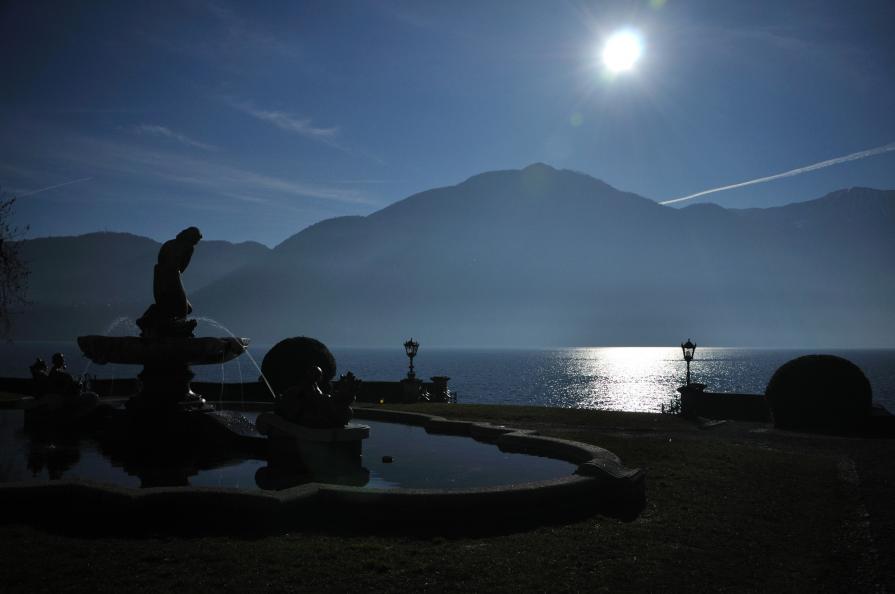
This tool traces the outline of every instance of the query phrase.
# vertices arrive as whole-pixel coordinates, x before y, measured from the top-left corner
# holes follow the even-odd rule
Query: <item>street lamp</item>
[[[408,378],[413,380],[415,377],[413,362],[413,359],[416,355],[418,351],[419,343],[414,341],[412,337],[411,339],[404,343],[405,351],[410,361],[409,367]]]
[[[688,338],[687,342],[681,344],[684,359],[686,362],[687,366],[686,385],[689,386],[691,384],[690,379],[690,363],[693,359],[694,353],[697,345],[691,342],[692,341]]]

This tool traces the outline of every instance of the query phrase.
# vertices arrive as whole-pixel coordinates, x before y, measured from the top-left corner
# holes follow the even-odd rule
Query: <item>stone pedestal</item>
[[[355,485],[359,479],[365,481],[367,474],[361,465],[362,441],[369,437],[370,427],[366,425],[350,424],[343,427],[323,429],[305,427],[291,422],[273,413],[265,413],[258,416],[255,429],[268,438],[270,468],[282,476],[287,476],[291,473],[305,475],[310,480],[317,479]]]
[[[430,378],[434,385],[434,392],[430,396],[430,400],[436,402],[450,402],[451,400],[448,384],[450,378],[446,376],[434,376]]]
[[[705,384],[697,383],[691,383],[676,389],[680,393],[681,411],[681,416],[690,417],[696,416],[698,407],[696,401],[701,398],[706,386]]]
[[[322,447],[354,456],[360,456],[362,440],[369,437],[370,426],[351,423],[343,427],[333,428],[311,428],[293,423],[273,413],[263,413],[258,416],[256,422],[256,428],[259,433],[268,437],[273,449],[280,452],[294,453],[311,448]]]
[[[401,388],[402,402],[412,403],[419,402],[422,385],[422,381],[416,378],[406,378],[401,381],[402,390]]]
[[[133,397],[128,404],[129,409],[137,407],[165,407],[177,405],[192,409],[201,409],[214,410],[202,397],[191,390],[190,382],[195,375],[186,363],[147,363],[138,377],[141,383],[140,393]]]

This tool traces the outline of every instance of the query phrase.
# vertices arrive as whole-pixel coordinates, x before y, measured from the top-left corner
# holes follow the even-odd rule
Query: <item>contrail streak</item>
[[[658,202],[662,205],[667,205],[714,193],[746,186],[763,183],[808,172],[851,161],[865,158],[888,152],[895,151],[895,142],[882,146],[865,150],[820,162],[777,174],[734,184],[703,191],[679,198]]]
[[[92,180],[94,177],[87,177],[85,178],[77,179],[36,190],[19,195],[18,197],[24,197],[33,195],[50,190],[66,186],[73,184]]]

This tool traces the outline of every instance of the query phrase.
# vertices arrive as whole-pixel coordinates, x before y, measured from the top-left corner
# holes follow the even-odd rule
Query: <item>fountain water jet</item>
[[[119,316],[111,322],[103,333],[103,336],[111,336],[113,331],[120,326],[128,322],[134,329],[138,329],[136,322],[134,319],[128,316]],[[88,359],[87,363],[84,368],[80,376],[86,383],[88,375],[87,374],[93,364],[93,361]],[[113,374],[112,381],[113,387],[114,385],[115,378]]]
[[[245,353],[258,372],[260,377],[270,393],[274,401],[276,401],[278,396],[270,384],[267,378],[255,359],[246,348]],[[228,328],[216,320],[206,316],[197,316],[194,319],[208,323],[228,333],[230,337],[239,340],[239,338]],[[240,369],[240,379],[242,381],[241,367]]]

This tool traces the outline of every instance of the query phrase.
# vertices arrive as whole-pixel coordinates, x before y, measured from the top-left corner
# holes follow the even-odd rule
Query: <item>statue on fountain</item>
[[[270,439],[270,465],[255,475],[259,484],[289,484],[297,476],[313,475],[326,476],[358,476],[358,470],[365,472],[361,465],[361,442],[369,436],[370,426],[349,423],[352,417],[351,407],[362,383],[350,371],[334,382],[336,364],[331,352],[323,343],[309,337],[294,337],[280,342],[267,353],[262,364],[262,371],[276,395],[273,412],[259,414],[255,423],[256,430]]]
[[[318,366],[312,366],[307,369],[301,381],[287,389],[276,401],[274,412],[281,417],[296,424],[313,428],[335,428],[344,427],[350,420],[352,416],[350,405],[354,402],[360,381],[350,372],[340,377],[337,389],[330,394],[321,389],[321,384],[329,386],[329,382],[323,383],[323,370]]]
[[[192,312],[192,307],[187,297],[182,281],[182,275],[189,265],[195,246],[203,238],[198,227],[189,227],[179,233],[175,239],[165,242],[159,251],[157,263],[154,268],[153,287],[154,302],[137,322],[141,330],[141,336],[145,338],[192,337],[197,323],[196,320],[189,320],[185,317]]]

